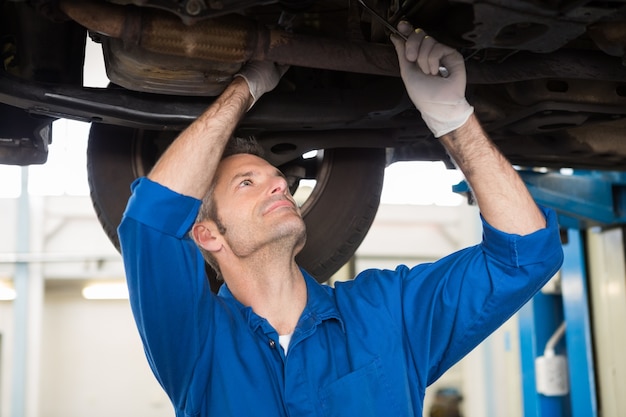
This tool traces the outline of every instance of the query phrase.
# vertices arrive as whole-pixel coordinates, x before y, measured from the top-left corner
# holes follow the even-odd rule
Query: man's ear
[[[216,252],[222,248],[222,242],[221,235],[218,231],[217,225],[213,221],[206,220],[199,223],[194,224],[192,228],[192,235],[197,245],[210,252]]]

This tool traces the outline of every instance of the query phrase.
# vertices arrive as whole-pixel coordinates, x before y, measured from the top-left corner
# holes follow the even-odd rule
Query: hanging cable
[[[555,356],[555,348],[558,343],[563,336],[565,332],[566,328],[566,323],[564,320],[561,324],[550,338],[546,344],[544,351],[544,356],[549,357]]]

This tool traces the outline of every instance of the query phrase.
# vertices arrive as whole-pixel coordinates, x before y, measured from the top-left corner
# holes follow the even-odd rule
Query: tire
[[[386,161],[384,149],[326,149],[316,163],[315,176],[316,184],[311,194],[301,207],[303,218],[307,228],[307,243],[296,259],[299,264],[320,282],[325,282],[351,258],[369,230],[378,209]],[[159,132],[109,125],[93,124],[90,132],[87,155],[88,167],[88,177],[92,202],[102,227],[114,245],[119,251],[119,243],[116,230],[121,220],[130,192],[130,185],[137,178],[147,174],[150,169],[175,136],[176,132]],[[212,289],[216,289],[220,283],[212,282]]]

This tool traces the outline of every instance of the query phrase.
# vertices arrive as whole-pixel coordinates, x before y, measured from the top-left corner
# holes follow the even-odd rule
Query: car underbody
[[[240,123],[238,134],[255,136],[268,152],[268,159],[290,174],[295,189],[300,178],[316,178],[320,190],[311,197],[309,221],[317,227],[335,215],[343,225],[350,210],[338,210],[336,201],[356,182],[352,172],[364,172],[359,179],[367,197],[356,197],[345,205],[369,206],[358,216],[358,234],[330,237],[345,243],[331,249],[325,260],[303,261],[321,281],[350,257],[367,231],[375,213],[384,166],[401,160],[443,160],[452,166],[443,148],[431,135],[404,91],[388,30],[356,0],[253,0],[123,1],[34,0],[30,1],[0,1],[2,68],[0,75],[0,163],[23,165],[45,162],[50,138],[50,122],[61,117],[92,122],[89,157],[91,192],[104,226],[113,240],[130,181],[146,172],[173,137],[199,115],[248,60],[271,60],[291,66],[278,87],[262,98]],[[403,2],[370,0],[366,3],[394,25],[403,18],[442,42],[458,49],[465,56],[468,78],[467,95],[486,131],[513,164],[526,167],[622,170],[626,163],[626,66],[626,1],[407,0]],[[84,49],[87,36],[102,44],[110,84],[108,88],[83,88]],[[325,238],[309,237],[311,249],[304,253],[319,251]],[[324,150],[317,159],[305,160],[301,156],[311,150]],[[123,177],[115,178],[122,165],[129,172]]]

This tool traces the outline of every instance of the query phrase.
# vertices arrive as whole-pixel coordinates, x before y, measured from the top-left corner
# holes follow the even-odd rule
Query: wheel
[[[324,282],[350,259],[366,235],[376,214],[379,203],[385,167],[385,149],[331,149],[319,152],[317,157],[312,159],[300,158],[284,165],[291,172],[298,171],[302,173],[291,185],[292,193],[297,188],[300,179],[315,179],[315,184],[311,193],[301,207],[304,221],[307,228],[307,242],[303,250],[297,257],[297,262],[320,282]],[[150,131],[110,125],[93,124],[90,132],[87,156],[88,164],[88,177],[92,202],[102,227],[115,246],[119,251],[119,243],[116,229],[119,224],[130,194],[130,185],[136,178],[147,174],[150,169],[175,136],[177,132],[165,131]],[[302,169],[293,169],[297,164],[307,165]],[[212,281],[212,288],[217,288],[218,284]]]

